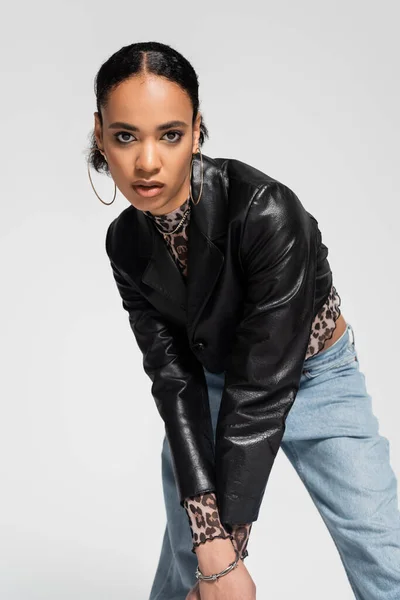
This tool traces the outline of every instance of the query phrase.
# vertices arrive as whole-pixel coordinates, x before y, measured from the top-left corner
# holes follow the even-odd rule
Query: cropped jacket
[[[269,476],[285,430],[285,421],[297,395],[313,318],[325,302],[332,284],[332,275],[317,220],[306,210],[294,192],[284,184],[253,167],[236,159],[212,158],[203,154],[203,176],[199,157],[194,156],[191,185],[194,199],[202,191],[200,202],[192,205],[188,239],[188,270],[185,282],[165,243],[143,212],[131,205],[112,221],[106,232],[106,249],[115,281],[137,343],[143,356],[143,367],[152,382],[151,392],[163,421],[171,450],[175,479],[182,507],[185,498],[209,491],[216,493],[221,523],[229,525],[249,523],[257,519]],[[225,381],[214,439],[204,370],[215,373],[225,372]]]

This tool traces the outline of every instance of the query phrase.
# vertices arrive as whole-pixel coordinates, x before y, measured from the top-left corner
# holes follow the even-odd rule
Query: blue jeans
[[[286,425],[281,447],[303,482],[328,529],[337,548],[349,582],[357,600],[400,600],[400,516],[397,492],[397,480],[390,464],[389,441],[378,432],[378,421],[372,410],[372,400],[366,389],[364,374],[360,370],[352,325],[348,323],[345,333],[328,349],[305,360],[298,393],[286,420]],[[183,600],[196,581],[197,556],[191,552],[192,542],[186,511],[180,505],[171,463],[169,444],[164,436],[162,455],[162,479],[167,521],[159,562],[149,600]],[[215,374],[205,371],[207,381],[214,435],[224,382],[224,373]],[[248,548],[251,554],[251,535]]]

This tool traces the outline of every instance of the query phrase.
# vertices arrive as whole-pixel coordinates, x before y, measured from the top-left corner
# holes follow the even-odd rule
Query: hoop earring
[[[106,205],[110,205],[114,202],[116,195],[116,184],[114,180],[114,196],[112,201],[108,203],[102,200],[102,199],[98,194],[93,184],[90,172],[89,163],[88,166],[88,173],[90,182],[94,192],[101,202]],[[104,157],[106,161],[107,163],[107,159]]]
[[[192,194],[192,190],[191,181],[190,184],[190,196],[192,200],[193,204],[197,205],[199,202],[201,198],[203,186],[204,170],[203,164],[202,155],[200,148],[199,146],[197,151],[200,153],[201,167],[201,182],[199,195],[196,203],[194,200]],[[192,156],[191,167],[191,176],[192,178],[193,166],[193,158]]]

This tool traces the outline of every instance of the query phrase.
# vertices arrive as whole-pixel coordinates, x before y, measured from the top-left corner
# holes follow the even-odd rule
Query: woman
[[[343,315],[317,222],[289,187],[251,166],[235,159],[210,158],[200,152],[208,132],[199,110],[198,83],[195,71],[183,56],[165,44],[150,42],[123,47],[102,65],[96,77],[97,109],[88,166],[111,175],[116,185],[130,204],[108,227],[105,246],[118,290],[143,358],[143,366],[152,382],[152,392],[166,429],[162,452],[162,475],[167,521],[159,563],[149,600],[252,600],[257,589],[244,563],[252,523],[257,519],[270,471],[281,446],[308,489],[337,546],[356,599],[400,599],[400,518],[395,475],[390,465],[388,440],[380,435],[358,360],[353,330]]]

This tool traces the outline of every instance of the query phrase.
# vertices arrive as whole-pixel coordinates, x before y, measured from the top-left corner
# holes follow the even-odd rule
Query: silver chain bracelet
[[[227,568],[222,571],[218,573],[207,576],[201,573],[201,572],[198,566],[196,570],[195,575],[198,580],[213,581],[217,580],[220,577],[225,575],[237,567],[239,561],[240,555],[239,557],[239,552],[233,545],[236,555],[235,561],[230,564]]]

